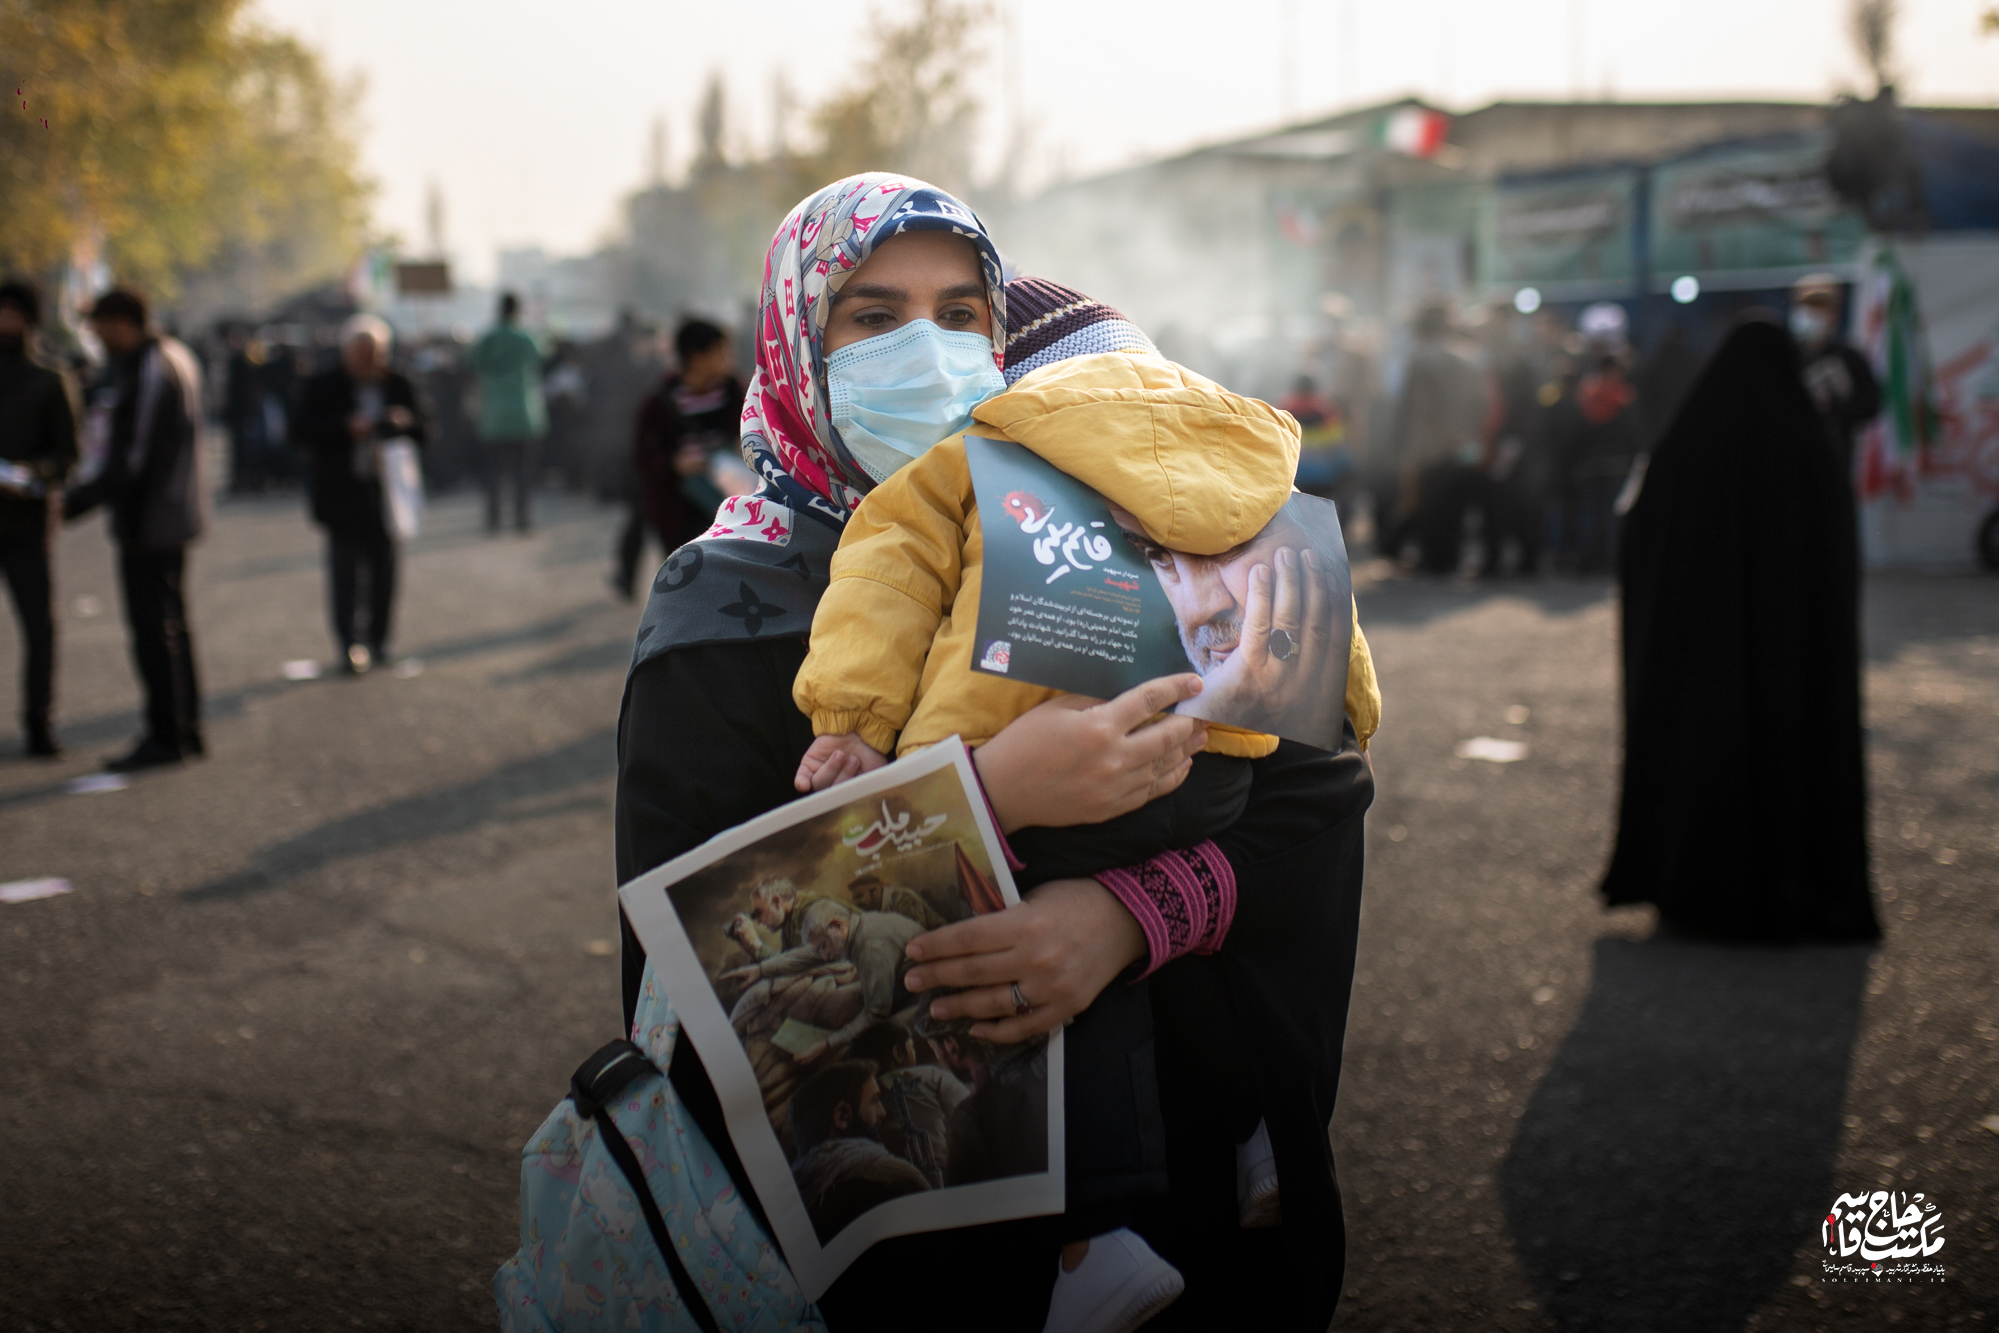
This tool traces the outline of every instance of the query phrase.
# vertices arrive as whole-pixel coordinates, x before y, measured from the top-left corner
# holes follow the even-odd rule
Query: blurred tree
[[[810,118],[819,140],[819,150],[796,164],[802,184],[797,193],[856,172],[878,170],[907,172],[961,195],[972,187],[973,139],[981,106],[977,74],[985,55],[979,41],[993,14],[985,0],[915,0],[913,10],[900,22],[877,11],[871,17],[871,52],[856,64],[861,78],[823,103]]]
[[[210,288],[242,279],[272,296],[336,273],[348,262],[365,226],[368,188],[358,174],[350,123],[354,92],[334,86],[315,55],[290,38],[273,35],[243,17],[244,0],[0,0],[0,78],[22,90],[0,132],[0,266],[51,276],[64,262],[107,262],[117,277],[171,300],[192,283]]]
[[[692,168],[696,175],[706,175],[725,165],[724,145],[726,98],[723,78],[719,70],[710,73],[698,117],[699,148]]]
[[[1898,16],[1898,0],[1850,0],[1848,11],[1849,34],[1857,52],[1875,80],[1877,93],[1895,83],[1893,60],[1894,29]]]

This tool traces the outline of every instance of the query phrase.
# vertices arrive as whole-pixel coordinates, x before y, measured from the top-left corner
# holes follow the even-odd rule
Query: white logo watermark
[[[988,642],[981,664],[982,668],[994,672],[1005,673],[1009,670],[1012,642],[1002,639]]]
[[[1922,1193],[1877,1191],[1839,1196],[1821,1225],[1821,1238],[1830,1259],[1822,1262],[1823,1273],[1836,1280],[1850,1279],[1904,1281],[1920,1278],[1939,1280],[1945,1276],[1944,1265],[1926,1262],[1940,1253],[1945,1245],[1943,1216],[1937,1204]]]

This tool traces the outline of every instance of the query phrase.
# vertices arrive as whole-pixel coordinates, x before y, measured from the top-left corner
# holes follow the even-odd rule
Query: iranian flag
[[[1863,438],[1860,490],[1864,499],[1892,490],[1906,491],[1913,473],[1921,470],[1926,450],[1935,442],[1937,417],[1928,345],[1916,289],[1890,244],[1880,242],[1864,260],[1858,290],[1856,323],[1862,345],[1880,384],[1884,410],[1868,427]]]
[[[1374,146],[1409,156],[1427,159],[1433,157],[1446,142],[1450,119],[1445,113],[1421,107],[1410,106],[1398,109],[1375,122],[1370,138]]]

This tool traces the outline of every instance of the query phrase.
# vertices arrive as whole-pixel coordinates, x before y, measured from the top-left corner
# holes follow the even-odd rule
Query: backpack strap
[[[584,1062],[572,1077],[570,1095],[580,1113],[596,1122],[605,1146],[634,1190],[648,1226],[682,1302],[703,1333],[721,1333],[719,1325],[682,1262],[637,1157],[612,1118],[608,1107],[635,1079],[659,1072],[639,1047],[626,1039],[607,1043]]]

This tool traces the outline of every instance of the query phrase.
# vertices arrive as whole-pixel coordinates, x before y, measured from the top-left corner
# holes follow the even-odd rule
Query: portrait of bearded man
[[[1149,538],[1134,515],[1113,504],[1107,507],[1129,546],[1148,561],[1174,611],[1180,642],[1193,669],[1204,679],[1203,693],[1176,709],[1180,713],[1301,740],[1329,750],[1339,749],[1352,625],[1351,578],[1333,507],[1294,497],[1256,537],[1227,551],[1205,556],[1172,550]]]

